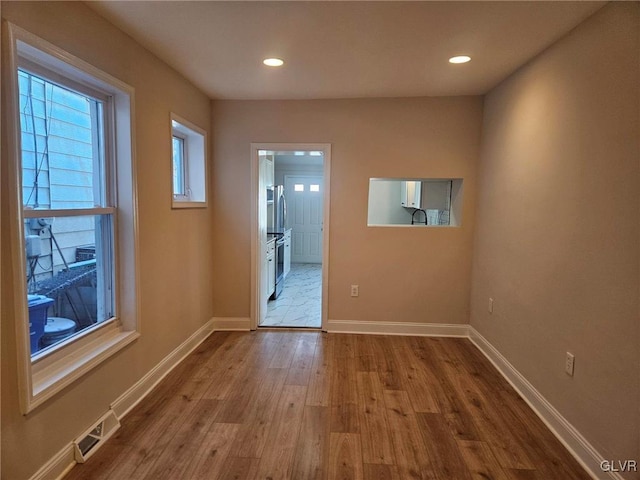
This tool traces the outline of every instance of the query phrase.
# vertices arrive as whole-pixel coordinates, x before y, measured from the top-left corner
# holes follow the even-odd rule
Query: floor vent
[[[75,460],[79,463],[83,463],[121,426],[113,410],[109,410],[101,419],[82,435],[74,441],[75,453]]]

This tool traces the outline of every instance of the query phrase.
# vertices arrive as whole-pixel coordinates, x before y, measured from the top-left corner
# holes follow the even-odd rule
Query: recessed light
[[[455,56],[450,58],[449,61],[450,63],[457,64],[466,63],[470,61],[471,57],[464,55],[460,56]]]
[[[276,58],[268,58],[264,60],[263,59],[263,63],[268,66],[277,67],[281,66],[285,63],[282,59]]]

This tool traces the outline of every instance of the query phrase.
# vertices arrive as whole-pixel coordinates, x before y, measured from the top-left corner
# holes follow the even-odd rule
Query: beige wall
[[[142,338],[29,415],[20,416],[18,405],[10,266],[5,230],[9,215],[4,175],[2,179],[2,446],[2,478],[25,480],[100,416],[116,398],[212,316],[247,317],[250,311],[250,142],[332,143],[329,319],[453,323],[471,323],[513,363],[605,457],[638,459],[639,349],[639,191],[638,4],[610,5],[487,95],[484,111],[481,97],[291,101],[216,101],[211,112],[209,100],[172,70],[82,4],[2,2],[2,16],[134,86],[139,194]],[[366,227],[369,177],[465,178],[461,228],[423,229]],[[168,123],[170,110],[209,130],[213,119],[214,166],[209,210],[171,210]],[[576,354],[576,373],[572,379],[563,373],[564,352]],[[349,284],[360,284],[360,297],[349,298]],[[487,314],[487,297],[495,298],[494,314]],[[476,215],[476,181],[479,186]]]
[[[640,402],[639,381],[639,234],[640,82],[639,3],[610,4],[488,94],[485,101],[472,284],[471,323],[608,459],[639,459]],[[575,377],[564,374],[564,361],[567,350],[575,354]],[[495,298],[493,315],[488,313],[488,297]]]
[[[28,3],[2,2],[2,17],[43,38],[131,85],[135,88],[135,120],[139,210],[141,338],[26,417],[19,414],[13,326],[12,279],[7,278],[11,259],[7,252],[8,241],[3,235],[2,346],[2,479],[21,480],[27,478],[103,414],[114,400],[212,317],[211,237],[212,233],[210,209],[186,210],[171,210],[170,149],[170,132],[169,115],[171,111],[210,131],[210,100],[182,77],[81,3]],[[4,236],[9,213],[5,195],[2,201],[2,231]]]
[[[250,313],[250,256],[251,252],[250,195],[250,142],[271,142],[330,143],[332,147],[329,283],[329,319],[407,322],[468,323],[471,253],[475,187],[483,100],[479,97],[451,98],[370,99],[298,101],[217,101],[213,103],[214,153],[213,205],[214,223],[214,250],[218,256],[214,264],[214,313],[222,317],[247,317]],[[368,183],[370,177],[465,178],[464,223],[461,228],[367,228]],[[348,288],[352,284],[360,285],[360,297],[351,299]]]

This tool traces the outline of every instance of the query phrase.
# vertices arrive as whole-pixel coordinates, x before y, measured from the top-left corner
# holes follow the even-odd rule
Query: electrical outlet
[[[489,313],[493,313],[493,306],[494,300],[493,298],[489,298],[488,307],[488,311]]]
[[[565,369],[565,371],[568,375],[573,376],[574,372],[574,365],[575,357],[572,353],[568,352],[566,352]]]
[[[351,285],[351,291],[350,293],[351,297],[358,297],[359,295],[359,286],[357,285]]]

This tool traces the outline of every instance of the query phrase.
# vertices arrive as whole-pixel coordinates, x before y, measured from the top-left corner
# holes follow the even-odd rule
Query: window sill
[[[206,201],[201,202],[195,201],[178,201],[174,200],[172,204],[172,209],[179,209],[202,208],[207,208],[208,205]]]
[[[88,335],[79,338],[75,341],[63,346],[50,354],[33,360],[32,371],[32,394],[25,413],[28,413],[55,395],[63,389],[138,338],[140,334],[136,331],[122,331],[116,321],[92,332]]]
[[[388,228],[388,227],[411,228],[434,228],[439,229],[458,228],[462,225],[439,225],[411,224],[369,224],[368,222],[367,227],[383,227]]]

